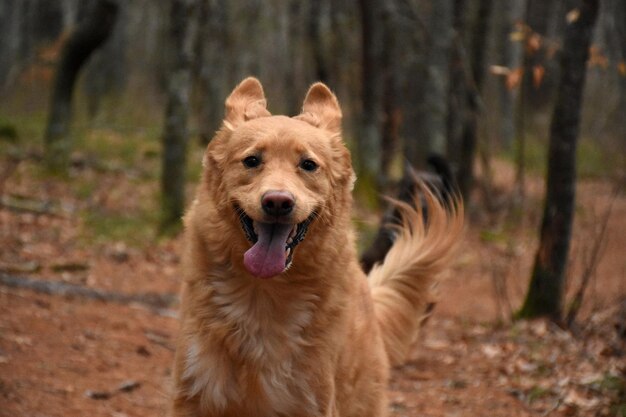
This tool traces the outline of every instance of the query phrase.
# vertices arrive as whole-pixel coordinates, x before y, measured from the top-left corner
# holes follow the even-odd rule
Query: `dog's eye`
[[[316,170],[318,167],[317,163],[310,159],[306,159],[302,161],[301,160],[300,166],[303,170],[311,172]]]
[[[248,156],[242,161],[245,167],[248,168],[253,168],[257,167],[261,164],[261,160],[259,157],[255,156]]]

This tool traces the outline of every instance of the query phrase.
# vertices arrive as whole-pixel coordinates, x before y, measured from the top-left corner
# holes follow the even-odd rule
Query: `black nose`
[[[284,191],[269,191],[263,194],[261,204],[265,213],[272,216],[285,216],[292,212],[295,205],[295,197],[290,192]]]

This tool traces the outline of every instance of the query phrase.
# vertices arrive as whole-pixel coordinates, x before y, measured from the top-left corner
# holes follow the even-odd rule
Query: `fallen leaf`
[[[563,401],[566,404],[570,405],[574,405],[587,410],[591,409],[599,405],[600,401],[596,398],[589,399],[582,396],[575,390],[570,390],[566,396]]]
[[[124,381],[117,389],[118,391],[123,392],[131,392],[135,390],[141,386],[139,382],[131,380],[127,380],[129,381]]]
[[[98,391],[88,390],[86,391],[85,392],[85,396],[92,399],[97,400],[105,400],[109,399],[113,396],[110,392],[106,391]]]
[[[537,65],[533,67],[533,84],[535,88],[539,88],[541,86],[545,73],[545,68],[541,65]]]
[[[580,16],[580,11],[578,8],[574,8],[576,9],[573,9],[566,14],[566,21],[570,24],[578,20]]]
[[[500,348],[493,345],[482,345],[481,348],[482,353],[487,357],[487,358],[492,359],[500,355],[501,354],[501,350]]]
[[[536,364],[532,363],[520,358],[518,358],[515,362],[515,368],[520,371],[526,373],[534,372],[538,368]]]
[[[495,75],[507,75],[511,73],[511,69],[505,66],[497,65],[491,65],[490,68],[490,72]]]

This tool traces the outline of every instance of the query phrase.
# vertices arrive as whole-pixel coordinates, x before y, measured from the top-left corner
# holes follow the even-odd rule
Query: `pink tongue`
[[[258,240],[244,255],[244,264],[247,270],[255,276],[262,278],[268,278],[284,272],[286,259],[286,241],[294,225],[276,223],[272,224],[262,223],[257,223]]]

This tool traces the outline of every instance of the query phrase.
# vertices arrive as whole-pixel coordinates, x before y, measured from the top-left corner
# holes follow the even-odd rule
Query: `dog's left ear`
[[[248,120],[271,115],[266,108],[266,101],[261,83],[255,77],[248,77],[239,84],[231,93],[227,99],[225,105],[225,115],[224,124],[228,129],[232,130],[240,124]]]
[[[327,86],[320,82],[311,85],[303,104],[302,113],[294,118],[307,122],[314,126],[336,133],[341,132],[341,125],[342,113],[336,96],[331,92]]]

